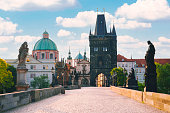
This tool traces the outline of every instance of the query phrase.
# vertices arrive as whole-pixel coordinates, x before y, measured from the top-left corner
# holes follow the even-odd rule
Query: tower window
[[[43,52],[42,54],[42,59],[46,58],[45,57],[45,54]]]
[[[107,47],[103,47],[103,51],[107,51]]]
[[[98,51],[98,47],[94,47],[94,51]]]
[[[53,54],[50,54],[50,59],[53,59]]]

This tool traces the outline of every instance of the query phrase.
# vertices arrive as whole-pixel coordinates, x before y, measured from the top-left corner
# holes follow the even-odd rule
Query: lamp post
[[[55,85],[58,85],[58,81],[57,74],[57,68],[56,57],[55,58]]]
[[[124,68],[123,72],[124,76],[124,82],[123,86],[126,87],[126,76],[127,70]]]
[[[62,72],[63,82],[63,88],[64,86],[64,72]]]

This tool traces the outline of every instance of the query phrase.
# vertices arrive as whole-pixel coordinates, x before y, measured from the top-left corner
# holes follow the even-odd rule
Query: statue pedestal
[[[132,89],[137,90],[138,89],[138,85],[137,80],[133,79],[128,79],[126,85],[127,83],[126,87],[129,89]]]
[[[26,82],[26,72],[29,70],[25,68],[27,67],[17,67],[17,83],[16,87],[17,91],[26,91],[29,87],[28,83],[27,85]]]

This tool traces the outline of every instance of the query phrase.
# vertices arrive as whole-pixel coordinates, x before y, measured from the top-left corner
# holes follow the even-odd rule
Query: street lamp
[[[63,87],[64,85],[64,72],[62,72],[63,82]]]

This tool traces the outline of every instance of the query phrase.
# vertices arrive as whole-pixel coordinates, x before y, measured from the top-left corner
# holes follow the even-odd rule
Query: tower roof
[[[70,50],[70,46],[69,49],[69,50],[67,59],[70,60],[72,59]]]
[[[75,58],[76,59],[83,59],[83,57],[80,52],[79,53]]]
[[[95,30],[95,34],[93,35],[105,35],[107,33],[106,24],[105,18],[104,14],[98,14],[97,17],[96,25]]]
[[[113,23],[112,35],[115,35],[116,37],[116,32],[114,24]]]

